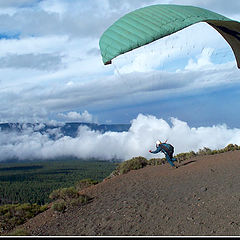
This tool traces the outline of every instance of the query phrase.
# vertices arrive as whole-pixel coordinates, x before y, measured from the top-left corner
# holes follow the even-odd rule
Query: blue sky
[[[239,127],[239,120],[234,110],[239,99],[239,73],[231,48],[219,34],[207,24],[203,23],[196,24],[177,33],[114,59],[113,64],[105,67],[102,62],[98,44],[100,36],[112,23],[125,14],[135,9],[153,4],[178,4],[193,5],[206,8],[236,20],[240,20],[240,4],[235,1],[203,1],[179,0],[137,1],[123,0],[119,2],[115,0],[90,0],[86,1],[66,0],[13,0],[9,1],[0,1],[0,75],[0,97],[2,101],[0,108],[0,122],[18,121],[27,122],[72,121],[94,121],[100,123],[128,123],[140,113],[145,114],[151,114],[168,120],[172,117],[176,117],[197,126],[211,124],[225,123],[232,127]]]
[[[126,122],[130,119],[135,119],[140,112],[150,115],[154,115],[167,121],[170,122],[170,117],[175,117],[184,121],[188,122],[189,126],[193,127],[208,126],[225,123],[231,128],[240,127],[240,116],[237,111],[239,107],[239,102],[240,86],[229,87],[225,86],[224,88],[210,91],[196,93],[194,96],[190,95],[186,95],[168,99],[164,99],[159,102],[156,101],[152,102],[142,103],[137,106],[129,104],[129,106],[107,110],[106,116],[110,110],[113,115],[113,122],[117,123]]]

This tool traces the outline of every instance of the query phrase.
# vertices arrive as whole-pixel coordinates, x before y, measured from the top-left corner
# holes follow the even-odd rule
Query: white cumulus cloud
[[[62,118],[67,121],[71,121],[84,122],[93,122],[93,116],[85,110],[83,113],[73,112],[69,112],[65,114],[64,113],[60,113],[57,115],[61,118]]]
[[[88,127],[84,126],[79,127],[78,134],[75,138],[55,133],[58,137],[52,140],[47,133],[43,134],[33,131],[33,129],[27,128],[21,133],[0,131],[0,160],[4,160],[10,158],[27,159],[46,159],[67,156],[72,156],[82,158],[96,158],[109,160],[115,158],[126,160],[136,156],[143,156],[149,159],[156,157],[165,157],[161,154],[154,155],[147,151],[155,148],[155,141],[159,139],[163,141],[168,140],[175,148],[175,154],[191,151],[197,151],[206,147],[213,149],[220,149],[231,143],[240,145],[240,129],[231,129],[224,125],[218,125],[214,126],[193,128],[189,127],[188,123],[172,117],[170,125],[166,120],[150,115],[139,114],[137,118],[132,121],[130,129],[124,132],[107,132],[103,133],[96,131],[91,131]]]

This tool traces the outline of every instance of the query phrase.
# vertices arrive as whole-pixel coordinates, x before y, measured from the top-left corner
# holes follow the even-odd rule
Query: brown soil
[[[161,166],[148,166],[142,169],[132,171],[126,174],[114,177],[82,191],[94,199],[86,205],[69,209],[64,213],[55,212],[50,209],[30,220],[22,226],[34,236],[42,235],[53,236],[240,236],[240,151],[235,151],[209,156],[197,157],[185,162],[181,163],[179,168],[175,169],[171,168],[169,164]]]

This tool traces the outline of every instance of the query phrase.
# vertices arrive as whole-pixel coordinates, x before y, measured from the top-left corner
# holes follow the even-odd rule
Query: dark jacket
[[[166,154],[171,158],[173,157],[174,147],[170,144],[165,143],[161,143],[157,148],[156,150],[151,152],[152,153],[157,154],[155,153],[163,152],[166,156]]]

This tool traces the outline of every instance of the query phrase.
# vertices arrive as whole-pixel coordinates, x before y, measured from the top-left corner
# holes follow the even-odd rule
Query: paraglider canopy
[[[191,6],[160,4],[138,9],[123,16],[108,28],[102,35],[99,42],[103,63],[106,65],[111,63],[112,59],[120,55],[137,48],[174,33],[196,23],[205,22],[217,30],[229,44],[234,52],[238,68],[240,68],[240,22],[232,20],[224,16],[202,8]]]

